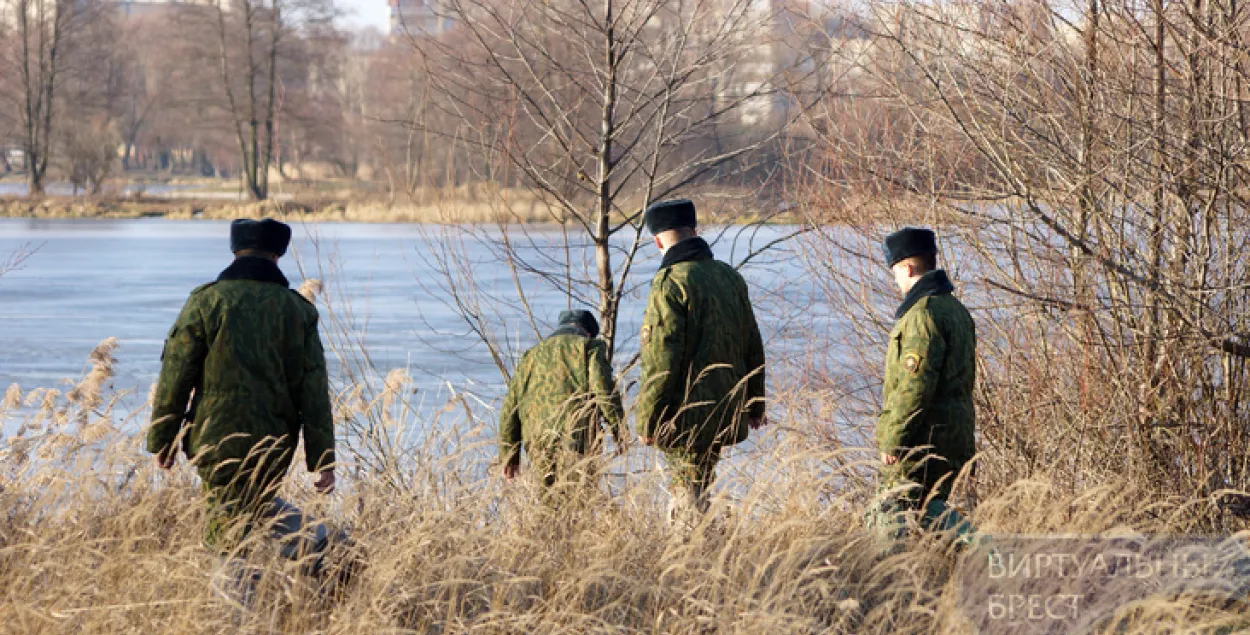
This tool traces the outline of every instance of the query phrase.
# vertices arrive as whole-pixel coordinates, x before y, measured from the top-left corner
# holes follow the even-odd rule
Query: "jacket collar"
[[[665,254],[660,266],[660,271],[681,262],[713,259],[713,254],[709,245],[703,238],[695,236],[681,241],[669,248]]]
[[[276,284],[289,288],[289,282],[275,263],[268,259],[255,257],[240,257],[219,274],[217,281],[238,280],[248,280]]]
[[[921,299],[931,296],[949,294],[953,292],[954,288],[944,270],[938,269],[924,274],[905,296],[903,301],[896,311],[894,316],[896,320],[901,318]]]

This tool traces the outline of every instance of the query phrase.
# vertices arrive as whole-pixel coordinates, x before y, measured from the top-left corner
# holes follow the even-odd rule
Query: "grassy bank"
[[[471,469],[452,460],[412,470],[429,487],[399,492],[362,477],[326,506],[300,486],[287,493],[302,505],[351,528],[366,567],[336,601],[323,598],[294,574],[294,568],[260,548],[248,558],[267,570],[255,613],[241,613],[209,590],[222,562],[200,546],[202,510],[190,470],[180,467],[172,478],[157,473],[131,443],[121,443],[104,465],[85,472],[85,458],[48,454],[54,464],[4,483],[0,531],[0,632],[13,633],[274,633],[802,633],[972,633],[995,592],[993,581],[961,575],[960,562],[940,539],[919,539],[890,556],[860,527],[857,503],[832,491],[807,468],[829,457],[792,451],[777,454],[750,482],[732,476],[745,494],[735,500],[718,499],[710,521],[686,538],[667,529],[659,478],[643,475],[610,498],[601,494],[557,511],[539,504],[532,484],[505,486],[500,479],[460,481]],[[1042,481],[1020,481],[981,505],[974,519],[990,534],[1137,532],[1171,534],[1194,531],[1206,504],[1193,500],[1155,500],[1129,483],[1111,483],[1067,497]],[[1222,598],[1144,593],[1111,607],[1095,633],[1234,633],[1250,627],[1243,605]]]
[[[278,194],[273,200],[261,202],[234,200],[231,192],[216,192],[206,185],[200,184],[175,196],[48,196],[42,197],[0,196],[0,217],[59,219],[124,219],[151,218],[220,220],[239,218],[277,217],[304,222],[405,223],[444,224],[534,224],[572,222],[576,221],[565,209],[524,189],[501,189],[482,185],[420,191],[407,198],[393,201],[348,188],[321,191],[307,188]],[[780,210],[777,203],[759,199],[748,192],[718,190],[691,194],[699,202],[702,220],[717,223],[798,223],[805,216],[797,209]],[[625,221],[624,216],[618,216],[613,223]]]
[[[162,218],[177,220],[225,220],[239,218],[276,217],[305,222],[417,223],[444,224],[487,223],[551,223],[557,218],[548,206],[534,200],[511,204],[506,207],[467,200],[449,201],[427,204],[390,204],[366,201],[318,201],[244,202],[184,199],[144,199],[47,197],[40,199],[12,198],[0,199],[0,217],[56,219],[117,219]]]

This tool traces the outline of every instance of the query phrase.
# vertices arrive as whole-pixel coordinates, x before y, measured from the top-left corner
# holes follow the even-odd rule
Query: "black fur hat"
[[[697,218],[695,206],[689,199],[678,199],[654,203],[646,210],[645,221],[649,230],[653,235],[670,230],[684,227],[695,228],[697,224]]]
[[[599,325],[595,317],[590,311],[584,310],[568,310],[561,313],[559,317],[559,323],[561,326],[568,325],[576,326],[582,329],[592,338],[597,337],[600,331]]]
[[[265,251],[280,256],[285,254],[289,245],[292,234],[291,228],[284,223],[270,219],[266,219],[258,221],[247,219],[238,219],[233,221],[230,228],[231,250],[233,254],[246,249]]]
[[[884,240],[884,253],[887,263],[890,267],[904,259],[919,255],[934,254],[938,251],[934,232],[928,229],[907,227],[889,235]]]

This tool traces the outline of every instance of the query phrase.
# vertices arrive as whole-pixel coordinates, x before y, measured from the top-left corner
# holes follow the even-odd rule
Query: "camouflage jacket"
[[[657,447],[703,450],[719,445],[732,445],[747,439],[749,432],[748,419],[764,417],[765,359],[763,344],[744,279],[732,266],[714,259],[709,245],[700,238],[691,238],[670,247],[652,283],[641,336],[641,386],[637,404],[637,422],[639,435],[654,439]]]
[[[525,353],[513,374],[501,411],[499,429],[501,460],[506,464],[519,461],[522,444],[531,455],[535,451],[551,452],[561,447],[583,454],[598,451],[599,416],[607,421],[618,444],[624,444],[623,410],[603,341],[587,337],[576,329],[561,328]]]
[[[152,424],[147,437],[147,449],[152,453],[169,452],[187,420],[190,424],[182,445],[189,458],[195,457],[202,479],[209,485],[222,485],[234,478],[249,455],[272,447],[277,456],[266,464],[266,479],[284,474],[290,463],[299,434],[303,433],[308,470],[317,471],[335,462],[332,415],[324,354],[318,332],[317,309],[292,289],[275,263],[259,258],[238,258],[216,281],[194,289],[168,335],[162,355],[162,367],[153,402]]]
[[[975,415],[972,397],[976,371],[976,342],[975,325],[967,309],[952,295],[953,287],[944,271],[938,270],[927,274],[916,283],[896,313],[897,322],[890,335],[885,368],[883,408],[876,425],[876,439],[881,452],[903,458],[911,449],[932,445],[932,458],[925,462],[925,474],[911,477],[929,484],[948,473],[959,470],[975,453]],[[915,461],[909,461],[902,466],[907,470],[914,469]]]

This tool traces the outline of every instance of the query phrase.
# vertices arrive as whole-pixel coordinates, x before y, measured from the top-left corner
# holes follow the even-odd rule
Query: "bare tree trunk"
[[[66,28],[65,21],[70,18],[61,0],[18,0],[14,6],[18,37],[22,39],[18,61],[23,99],[22,126],[22,145],[26,160],[28,195],[41,197],[45,191],[45,179],[49,163],[54,120],[53,116],[57,84],[62,65],[61,54],[62,39]]]
[[[1137,444],[1144,460],[1142,466],[1148,472],[1154,472],[1159,466],[1152,438],[1152,427],[1158,422],[1159,406],[1164,400],[1160,378],[1162,358],[1160,351],[1160,339],[1162,335],[1160,300],[1157,289],[1162,279],[1163,252],[1167,198],[1167,173],[1168,165],[1166,131],[1167,81],[1165,4],[1161,0],[1154,0],[1152,6],[1155,22],[1154,43],[1154,105],[1152,137],[1154,157],[1154,188],[1146,256],[1150,269],[1151,282],[1142,293],[1145,306],[1145,323],[1142,330],[1142,367],[1147,371],[1139,394],[1140,416],[1136,431]]]
[[[259,137],[258,102],[256,92],[256,83],[258,71],[255,55],[254,8],[248,2],[244,32],[245,36],[245,63],[243,76],[246,83],[247,98],[248,156],[248,164],[247,185],[253,200],[263,200],[265,194],[260,190],[258,174],[262,168],[259,164]]]
[[[608,355],[611,360],[615,348],[617,315],[617,298],[610,254],[613,162],[613,140],[615,135],[616,81],[618,63],[615,32],[614,0],[604,0],[604,23],[607,27],[604,35],[605,75],[601,105],[600,148],[598,155],[597,208],[594,236],[600,298],[599,312],[603,323],[602,334],[608,346]]]
[[[233,85],[233,76],[230,69],[227,16],[227,10],[220,4],[225,0],[219,0],[216,9],[216,20],[218,40],[219,74],[229,113],[234,130],[241,160],[241,174],[243,178],[243,184],[249,195],[255,198],[257,193],[253,186],[253,165],[255,153],[249,151],[249,147],[242,124],[239,119],[238,101],[235,96]],[[250,5],[244,2],[244,26],[249,32],[247,39],[249,48],[248,61],[251,57],[250,47],[251,13]],[[254,134],[255,118],[251,121]]]
[[[261,167],[257,178],[258,200],[267,199],[269,194],[269,167],[272,163],[275,143],[275,123],[278,109],[277,96],[278,78],[277,74],[279,45],[281,36],[282,4],[279,0],[273,0],[271,11],[267,83],[268,93],[265,114],[265,143],[263,156],[260,162]]]

